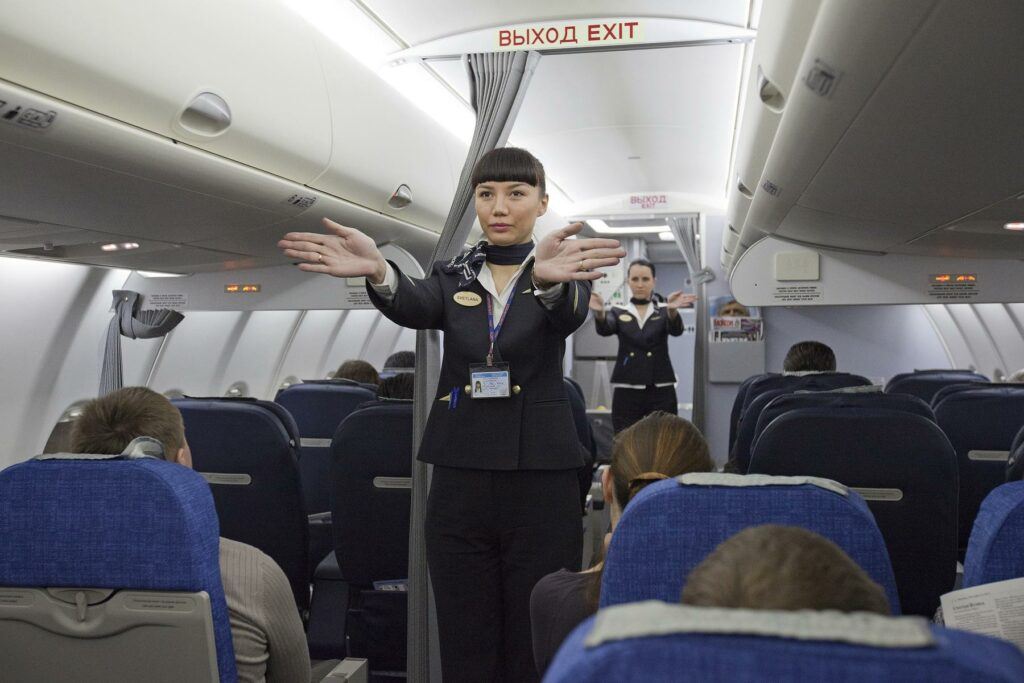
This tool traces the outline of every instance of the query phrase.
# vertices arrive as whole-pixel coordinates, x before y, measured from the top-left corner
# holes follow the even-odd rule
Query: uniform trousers
[[[543,576],[563,568],[578,572],[582,553],[582,531],[577,470],[529,470],[507,471],[452,468],[435,465],[426,509],[425,528],[426,552],[437,613],[443,679],[445,683],[474,682],[534,682],[540,680],[533,659],[529,605],[532,588]],[[482,457],[486,454],[486,444],[481,444]]]
[[[656,387],[652,385],[644,389],[615,388],[613,395],[612,416],[614,431],[617,433],[627,428],[644,417],[656,411],[663,411],[674,415],[678,413],[676,390],[674,386]]]

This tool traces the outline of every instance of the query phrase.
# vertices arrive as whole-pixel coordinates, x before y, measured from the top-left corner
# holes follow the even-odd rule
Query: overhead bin
[[[333,115],[333,142],[329,167],[309,185],[381,212],[439,231],[442,227],[451,203],[466,154],[467,146],[324,35],[317,34],[316,44],[321,56]],[[412,202],[403,207],[389,206],[388,199],[403,185]],[[421,69],[417,63],[394,68]]]
[[[270,0],[251,0],[150,2],[54,0],[46,2],[0,2],[0,78],[121,121],[304,184],[321,174],[331,154],[331,115],[323,74],[313,42],[314,30],[283,3]]]
[[[1005,257],[1008,249],[1020,256],[1024,246],[1004,229],[1004,223],[1020,219],[1020,195],[1024,189],[1024,138],[1020,134],[1020,112],[1024,102],[1024,83],[1018,74],[1024,51],[1019,31],[1024,24],[1024,5],[1010,0],[968,4],[951,0],[865,0],[857,3],[830,1],[822,5],[749,212],[743,235],[756,228],[789,240],[828,247],[890,253],[961,254],[965,248],[971,256]]]

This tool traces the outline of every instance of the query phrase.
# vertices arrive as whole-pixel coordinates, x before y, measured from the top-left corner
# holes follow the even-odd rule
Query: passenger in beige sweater
[[[219,560],[222,583],[228,607],[239,682],[248,683],[304,683],[310,680],[310,662],[303,628],[288,580],[279,566],[260,550],[243,543],[221,538]],[[121,453],[138,436],[147,436],[161,442],[166,460],[191,468],[192,462],[180,412],[163,396],[144,387],[130,387],[117,390],[89,403],[75,424],[72,436],[72,450],[77,453]]]

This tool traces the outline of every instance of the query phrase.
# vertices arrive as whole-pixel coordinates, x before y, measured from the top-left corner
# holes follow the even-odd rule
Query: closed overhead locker
[[[330,112],[323,76],[312,39],[313,28],[281,3],[270,0],[176,0],[172,2],[142,2],[126,0],[51,0],[44,2],[9,0],[0,4],[0,78],[67,102],[303,184],[318,176],[327,164],[331,146]]]
[[[328,38],[318,34],[316,38],[330,97],[333,120],[333,145],[329,167],[311,186],[319,190],[414,224],[439,232],[447,215],[468,146],[421,111],[407,99]],[[395,202],[391,206],[388,201],[401,186],[409,203]],[[393,68],[420,69],[420,65],[410,64]]]

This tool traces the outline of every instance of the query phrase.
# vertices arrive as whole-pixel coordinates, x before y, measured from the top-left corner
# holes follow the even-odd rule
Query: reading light
[[[134,242],[128,242],[120,244],[121,249],[128,250],[138,249],[140,245]]]
[[[1004,228],[1008,230],[1017,231],[1024,231],[1024,222],[1008,222],[1004,224]]]
[[[663,241],[674,241],[674,235],[669,231],[659,232],[658,235],[659,239]]]
[[[109,244],[104,244],[100,247],[102,251],[109,252],[116,251],[120,249],[119,245],[112,243],[107,243]]]
[[[605,220],[595,219],[587,219],[587,222],[595,232],[605,234],[651,234],[664,232],[666,228],[665,223],[658,224],[624,227],[613,227],[608,225]]]

